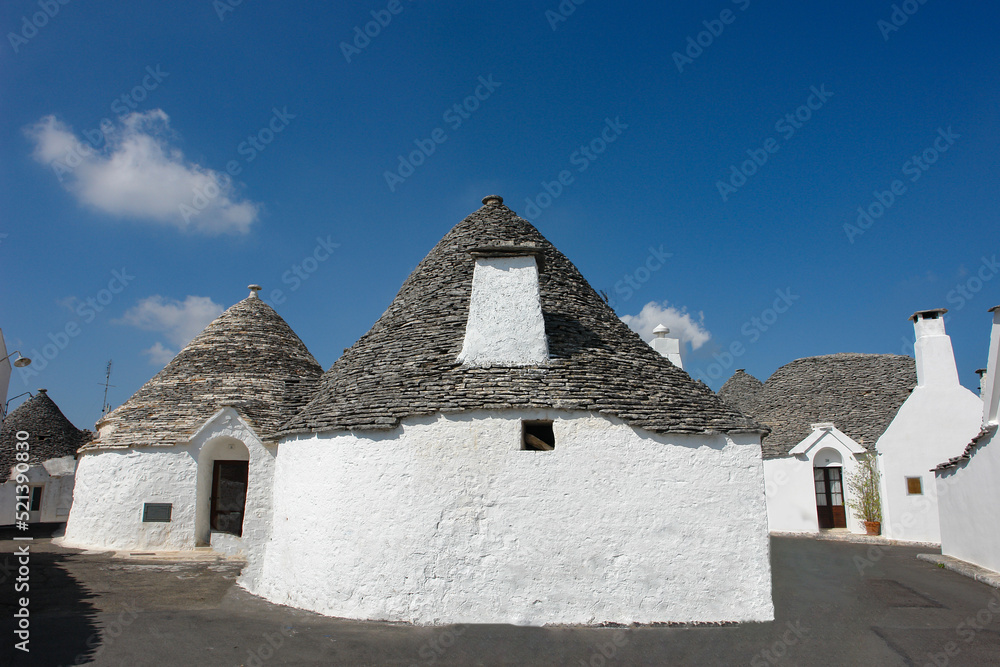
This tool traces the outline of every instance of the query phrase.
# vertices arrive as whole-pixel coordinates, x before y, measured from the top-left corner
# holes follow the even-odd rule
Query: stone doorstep
[[[1000,589],[1000,573],[979,566],[950,556],[938,554],[918,554],[917,559],[936,564],[957,573],[993,587]]]
[[[823,541],[834,541],[891,546],[911,546],[940,549],[940,544],[914,541],[895,540],[880,536],[869,536],[864,534],[836,531],[823,531],[818,533],[771,531],[770,535],[775,536],[797,538],[808,538]]]

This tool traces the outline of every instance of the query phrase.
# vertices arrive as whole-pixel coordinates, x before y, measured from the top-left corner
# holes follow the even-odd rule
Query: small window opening
[[[554,449],[555,445],[555,440],[552,421],[522,421],[522,449],[536,451],[550,451]]]
[[[30,506],[28,511],[35,512],[40,511],[42,495],[42,487],[38,486],[31,489]]]
[[[907,477],[906,479],[908,495],[922,495],[922,477]]]

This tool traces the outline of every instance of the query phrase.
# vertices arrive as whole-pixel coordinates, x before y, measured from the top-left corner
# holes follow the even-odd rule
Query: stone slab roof
[[[873,452],[876,443],[916,384],[915,362],[912,357],[902,355],[842,353],[799,359],[781,367],[758,389],[751,381],[752,377],[739,371],[719,390],[721,395],[749,415],[771,429],[771,433],[763,439],[764,459],[783,457],[812,431],[812,423],[833,422],[837,428]]]
[[[51,459],[76,455],[77,450],[89,441],[93,435],[90,431],[79,430],[66,418],[44,389],[39,389],[37,394],[24,402],[5,419],[0,430],[0,483],[8,480],[11,467],[16,463],[16,435],[18,431],[26,431],[29,435],[29,464],[39,464]]]
[[[718,399],[713,392],[662,357],[625,325],[580,274],[576,267],[528,222],[506,207],[498,196],[484,198],[484,206],[456,225],[430,252],[405,281],[396,297],[375,325],[324,374],[318,393],[305,409],[281,427],[278,436],[319,431],[392,429],[405,417],[481,409],[494,410],[549,408],[598,412],[654,432],[686,433],[759,431],[759,425]],[[539,286],[550,357],[548,364],[522,367],[469,367],[457,361],[464,339],[476,254],[491,246],[507,248],[522,245],[542,259]]]
[[[747,415],[753,415],[758,412],[760,395],[765,385],[759,380],[742,369],[738,369],[730,379],[720,388],[718,395],[725,401]]]
[[[253,294],[229,308],[188,344],[168,365],[141,388],[127,401],[99,423],[99,437],[86,448],[122,448],[134,446],[170,446],[186,442],[205,421],[223,407],[232,406],[261,434],[272,431],[307,403],[323,370],[296,334],[272,308]]]
[[[956,467],[962,462],[970,460],[976,450],[989,440],[997,431],[998,427],[994,424],[990,424],[981,427],[980,431],[970,442],[965,448],[962,454],[956,457],[952,457],[947,461],[935,467],[934,470],[944,470]]]

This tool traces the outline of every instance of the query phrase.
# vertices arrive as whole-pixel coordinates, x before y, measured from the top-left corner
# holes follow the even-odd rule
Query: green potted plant
[[[875,453],[869,453],[866,457],[860,460],[857,468],[846,476],[846,485],[849,493],[848,506],[856,517],[863,523],[868,535],[880,535],[882,518],[880,488],[880,474]]]

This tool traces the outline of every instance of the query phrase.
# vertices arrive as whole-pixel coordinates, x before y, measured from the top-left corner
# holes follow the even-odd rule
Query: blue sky
[[[377,320],[411,270],[444,233],[493,193],[535,224],[637,328],[663,319],[688,341],[687,370],[716,388],[739,367],[762,379],[795,358],[838,352],[911,353],[911,312],[945,306],[962,382],[972,388],[987,351],[990,307],[1000,303],[997,236],[1000,42],[995,39],[1000,9],[990,3],[892,2],[772,3],[747,0],[687,4],[581,2],[430,3],[410,0],[337,3],[197,1],[130,3],[11,0],[0,9],[5,42],[0,45],[0,323],[8,346],[36,359],[27,376],[14,369],[9,396],[44,386],[78,427],[91,427],[100,414],[105,364],[114,359],[110,404],[121,404],[222,309],[245,297],[249,282],[282,292],[275,306],[326,368]]]

